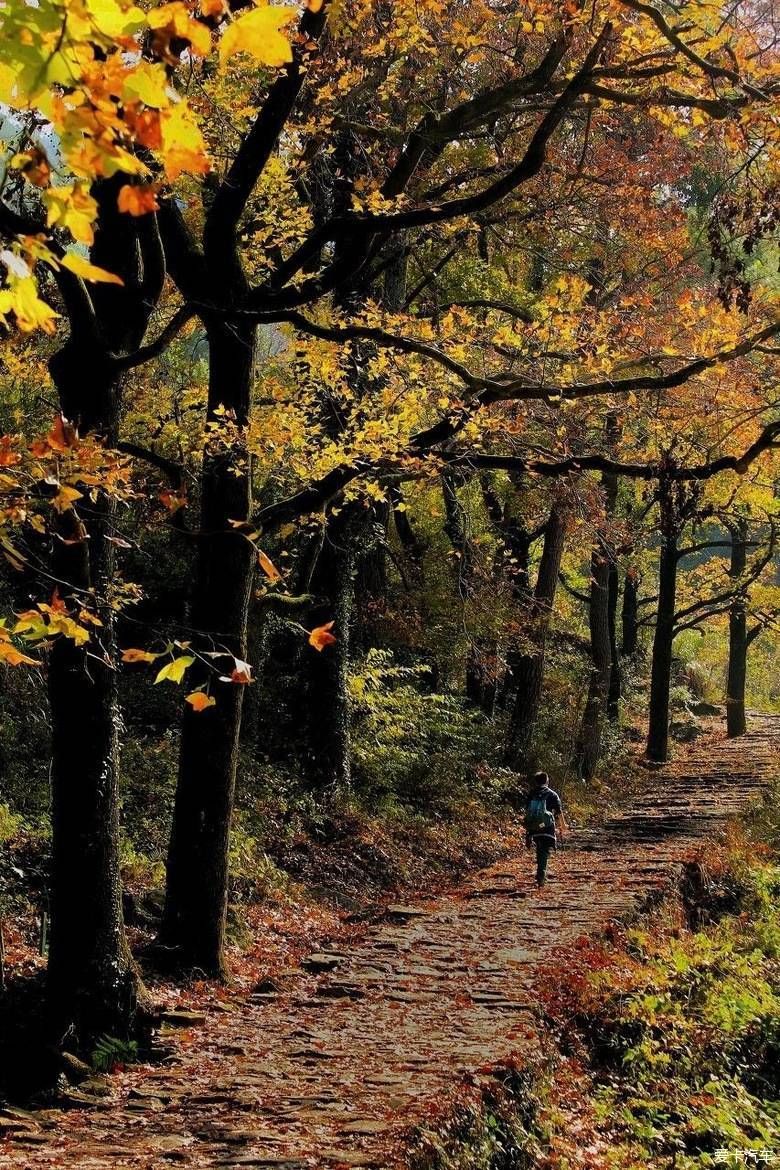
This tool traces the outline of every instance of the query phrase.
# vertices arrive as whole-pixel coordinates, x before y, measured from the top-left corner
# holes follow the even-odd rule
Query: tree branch
[[[126,355],[114,357],[114,368],[118,371],[123,371],[135,368],[156,357],[163,353],[178,335],[186,323],[196,315],[196,307],[189,303],[184,303],[171,318],[154,341]]]
[[[273,83],[258,115],[243,140],[207,213],[204,229],[204,249],[210,269],[221,275],[225,293],[231,293],[231,281],[237,282],[237,291],[242,291],[246,285],[237,245],[236,228],[250,196],[278,141],[280,135],[295,105],[307,73],[307,64],[326,24],[330,0],[325,0],[316,12],[310,7],[305,9],[299,25],[299,36],[293,39],[293,60],[285,66],[282,75]]]
[[[484,210],[536,175],[545,162],[547,143],[590,80],[592,70],[601,55],[612,25],[606,24],[577,72],[539,123],[520,162],[497,180],[476,194],[452,200],[439,205],[387,213],[352,212],[334,217],[313,231],[305,242],[280,266],[269,285],[254,289],[249,296],[249,308],[293,308],[308,301],[323,275],[295,290],[285,292],[282,287],[327,243],[347,238],[351,241],[380,233],[386,233],[450,220]]]

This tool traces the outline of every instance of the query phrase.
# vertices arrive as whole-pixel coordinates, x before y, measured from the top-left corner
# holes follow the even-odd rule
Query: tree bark
[[[129,953],[123,925],[119,853],[118,770],[120,717],[117,705],[114,658],[113,618],[108,605],[100,604],[102,652],[91,652],[60,636],[54,643],[49,660],[48,685],[52,725],[52,855],[48,987],[53,1027],[57,1040],[68,1038],[76,1047],[85,1049],[100,1034],[126,1037],[133,1029],[138,992],[137,975]],[[105,501],[94,507],[88,530],[73,514],[69,538],[61,534],[53,572],[72,589],[95,589],[95,597],[102,600],[112,575],[112,556],[106,555],[105,524],[94,513],[101,513],[108,521],[112,508]]]
[[[730,739],[746,733],[745,700],[748,640],[747,625],[747,608],[744,594],[738,594],[731,603],[729,611],[729,646],[726,705],[727,735]],[[747,527],[745,521],[738,521],[731,529],[731,542],[730,575],[736,587],[745,573],[747,558],[746,544],[747,540]]]
[[[660,492],[662,545],[660,553],[658,606],[652,655],[647,756],[650,761],[665,762],[668,758],[668,738],[670,685],[674,634],[678,556],[678,529],[673,500],[667,485],[661,484]]]
[[[547,635],[552,614],[565,541],[567,524],[565,513],[555,504],[551,510],[545,530],[543,546],[534,592],[529,612],[529,634],[534,648],[529,652],[512,656],[510,665],[516,690],[505,757],[508,766],[518,770],[525,766],[532,735],[538,718],[542,692]]]
[[[306,643],[299,666],[303,687],[303,705],[301,709],[301,764],[307,789],[319,794],[349,787],[351,783],[351,718],[348,681],[350,660],[350,645],[355,605],[355,576],[361,518],[354,515],[352,507],[347,505],[338,517],[329,522],[312,579],[311,591],[325,600],[309,614],[312,628],[333,622],[336,641],[319,651]]]
[[[251,460],[246,445],[246,431],[254,373],[255,326],[210,322],[207,328],[210,352],[208,422],[235,424],[234,441],[223,449],[213,439],[204,453],[201,496],[201,520],[191,600],[190,624],[195,631],[193,647],[198,654],[225,653],[224,659],[197,661],[186,675],[189,687],[209,683],[216,705],[197,713],[188,705],[182,721],[179,776],[167,864],[166,902],[161,942],[177,950],[183,962],[216,977],[224,975],[224,946],[228,891],[228,852],[238,755],[244,686],[233,682],[215,682],[211,660],[219,664],[220,672],[230,677],[234,659],[246,660],[248,614],[254,570],[254,549],[231,521],[248,521],[251,509]]]
[[[625,657],[633,657],[636,653],[638,648],[639,586],[639,577],[637,569],[633,566],[626,569],[624,577],[622,615],[621,614],[622,632],[621,654]]]
[[[611,660],[610,597],[610,561],[608,549],[601,543],[593,549],[591,560],[591,578],[589,608],[589,617],[591,668],[588,691],[575,754],[575,763],[579,777],[590,780],[595,773],[600,754],[604,714],[606,710],[610,686]]]
[[[617,561],[614,555],[609,559],[608,584],[608,619],[610,654],[610,669],[607,705],[607,717],[612,722],[616,722],[619,717],[619,706],[622,693],[622,673],[617,636],[617,613],[619,597],[619,573]]]
[[[137,1003],[144,994],[125,937],[121,895],[118,786],[120,717],[116,690],[114,613],[107,596],[115,574],[114,545],[106,539],[113,529],[115,502],[100,494],[81,518],[74,508],[60,515],[53,548],[52,568],[64,603],[79,608],[88,594],[102,622],[98,638],[81,647],[61,635],[53,642],[48,665],[48,687],[52,726],[52,860],[47,983],[54,1038],[85,1050],[101,1033],[126,1038],[135,1028]],[[49,362],[63,414],[84,434],[93,433],[116,443],[121,389],[110,355],[134,350],[141,341],[165,275],[154,215],[143,217],[145,223],[131,224],[116,208],[117,179],[95,186],[100,211],[92,260],[123,278],[124,286],[98,285],[87,292],[63,270],[57,275],[71,329],[68,340]]]

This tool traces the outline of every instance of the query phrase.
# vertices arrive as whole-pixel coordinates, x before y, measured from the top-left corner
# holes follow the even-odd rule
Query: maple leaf
[[[330,632],[333,629],[335,622],[331,621],[323,625],[315,628],[310,631],[308,642],[314,649],[320,652],[330,645],[336,642],[337,638]]]
[[[289,7],[278,7],[263,3],[253,10],[238,17],[226,30],[219,45],[219,56],[222,63],[235,53],[245,52],[260,63],[271,68],[281,66],[292,61],[293,57],[290,43],[280,30],[296,16],[296,9]]]
[[[155,684],[165,681],[170,681],[177,684],[180,684],[187,669],[193,664],[195,660],[194,656],[184,655],[174,659],[162,667],[155,679]]]
[[[140,662],[149,663],[155,661],[160,655],[151,652],[136,648],[127,648],[122,653],[122,661],[126,663],[135,663]]]
[[[97,216],[97,203],[81,183],[76,183],[47,188],[43,193],[43,199],[47,209],[47,224],[69,230],[74,239],[79,242],[91,245],[94,238],[93,224]]]
[[[193,53],[199,56],[207,56],[211,50],[211,31],[203,24],[192,18],[186,6],[178,0],[150,10],[147,16],[149,27],[154,31],[153,42],[153,50],[172,64],[178,66],[180,55],[179,47],[172,49],[171,42],[182,41],[188,42]]]
[[[185,696],[185,701],[192,707],[194,711],[199,712],[216,705],[216,699],[202,690],[197,690]]]
[[[122,90],[123,101],[129,103],[137,101],[156,110],[164,109],[171,105],[171,91],[164,65],[141,61],[124,82]]]
[[[126,184],[120,188],[117,199],[118,207],[120,211],[136,217],[159,210],[159,204],[156,197],[156,187],[152,185],[134,185]]]
[[[202,174],[208,172],[210,165],[206,156],[205,141],[192,113],[183,102],[170,109],[162,111],[160,115],[160,130],[162,138],[162,154],[166,176],[171,182],[183,173]]]

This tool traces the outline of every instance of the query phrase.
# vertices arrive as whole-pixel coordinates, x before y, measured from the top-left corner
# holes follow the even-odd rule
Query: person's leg
[[[536,841],[537,871],[536,876],[537,885],[541,886],[545,883],[548,860],[552,847],[552,842],[549,838],[539,837]]]

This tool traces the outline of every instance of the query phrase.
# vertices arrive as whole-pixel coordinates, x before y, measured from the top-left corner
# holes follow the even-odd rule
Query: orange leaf
[[[68,610],[67,606],[60,596],[58,587],[55,586],[49,604],[51,612],[58,613],[63,613],[67,614]]]
[[[152,185],[136,185],[124,184],[118,193],[117,202],[119,210],[132,216],[138,217],[160,209],[156,196],[156,187]]]
[[[4,435],[0,440],[0,466],[7,467],[17,464],[21,461],[21,455],[12,449],[12,437],[9,435]]]
[[[258,550],[258,561],[259,565],[265,574],[274,585],[277,582],[281,579],[281,575],[267,555],[262,550]]]
[[[190,704],[194,711],[199,712],[217,704],[215,698],[209,695],[202,690],[198,690],[191,693],[185,697],[185,701]]]
[[[135,648],[130,648],[123,651],[122,656],[122,661],[127,663],[146,662],[153,662],[159,655],[150,652]]]
[[[168,510],[173,513],[185,506],[187,501],[185,496],[168,489],[163,489],[159,495],[159,499]]]
[[[76,430],[64,416],[58,414],[46,439],[46,443],[54,451],[63,452],[75,446],[78,438]]]
[[[334,626],[334,620],[324,625],[313,629],[310,633],[308,641],[313,648],[320,652],[326,647],[336,642],[336,637],[330,632]]]
[[[0,662],[10,666],[26,665],[39,666],[41,665],[40,661],[33,659],[21,652],[9,642],[4,641],[0,643]]]
[[[235,667],[230,676],[230,681],[239,684],[248,684],[253,681],[251,675],[252,668],[250,664],[235,657]]]

